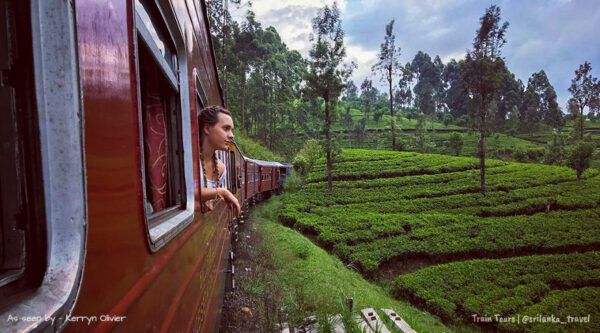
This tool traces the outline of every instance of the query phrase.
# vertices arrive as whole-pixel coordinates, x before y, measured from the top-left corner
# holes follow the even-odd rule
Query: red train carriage
[[[216,331],[224,286],[231,231],[235,225],[231,212],[221,201],[212,212],[200,212],[201,176],[197,114],[203,106],[222,103],[204,1],[192,0],[28,0],[0,0],[0,12],[7,20],[0,21],[0,95],[1,163],[0,202],[2,215],[0,241],[0,332],[64,329],[69,332],[98,331]],[[246,159],[233,144],[228,151],[219,153],[227,168],[227,187],[243,203],[265,191],[278,190],[276,166],[263,166]],[[261,183],[261,168],[270,175]]]
[[[286,167],[284,165],[278,162],[266,161],[260,160],[256,160],[252,159],[251,162],[255,165],[258,170],[257,180],[258,186],[258,195],[259,201],[268,196],[280,190],[280,177],[281,169]]]

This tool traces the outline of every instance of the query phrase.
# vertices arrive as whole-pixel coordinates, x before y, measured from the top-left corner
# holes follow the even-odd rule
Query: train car
[[[0,331],[130,332],[147,331],[216,332],[226,280],[231,236],[235,225],[231,212],[222,201],[210,212],[201,212],[200,195],[202,184],[197,115],[202,106],[223,104],[204,1],[194,0],[26,0],[0,0],[0,44],[1,162],[0,201],[2,217],[0,253]],[[232,144],[228,152],[219,152],[219,157],[226,165],[228,176],[225,185],[243,204],[260,193],[257,187],[260,170]],[[272,183],[264,191],[273,191],[278,186]]]
[[[282,190],[285,182],[288,177],[290,176],[293,169],[293,165],[291,163],[287,163],[281,162],[280,172],[280,176],[279,183],[278,187],[280,191]]]
[[[258,201],[262,200],[267,197],[274,193],[279,192],[280,187],[280,178],[281,168],[284,168],[284,165],[278,162],[271,161],[267,161],[252,159],[252,163],[255,164],[258,170],[258,188],[257,193]]]

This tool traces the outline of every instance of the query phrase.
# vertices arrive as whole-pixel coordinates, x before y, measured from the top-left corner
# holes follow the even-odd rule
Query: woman
[[[217,157],[216,150],[228,150],[230,142],[235,138],[232,132],[234,127],[232,118],[230,112],[222,107],[218,106],[210,106],[201,110],[200,115],[198,116],[200,136],[200,157],[202,172],[202,180],[203,186],[201,190],[201,203],[208,210],[212,210],[219,198],[223,198],[229,206],[234,208],[235,215],[239,217],[241,211],[240,204],[233,194],[224,187],[226,176],[226,170],[225,166]]]

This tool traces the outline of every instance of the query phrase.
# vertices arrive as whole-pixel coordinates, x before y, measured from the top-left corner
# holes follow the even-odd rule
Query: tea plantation
[[[515,163],[492,160],[487,161],[487,196],[479,194],[479,160],[472,158],[385,151],[354,150],[346,149],[333,165],[333,193],[327,193],[325,161],[319,161],[300,190],[287,198],[278,218],[282,223],[313,236],[317,243],[369,276],[376,277],[384,270],[404,273],[403,266],[428,263],[432,266],[396,277],[389,287],[400,299],[407,299],[449,322],[464,321],[471,322],[480,317],[493,319],[477,321],[479,325],[504,331],[567,331],[600,332],[600,207],[600,176],[597,170],[589,169],[578,183],[574,171],[568,168],[534,164]],[[539,318],[538,314],[559,317],[565,324],[548,323]],[[532,321],[515,323],[509,319],[522,321],[523,316],[537,318]]]

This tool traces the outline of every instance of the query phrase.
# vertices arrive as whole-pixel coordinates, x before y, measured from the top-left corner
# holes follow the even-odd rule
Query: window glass
[[[229,155],[228,175],[229,181],[229,189],[232,194],[236,194],[237,192],[236,172],[235,163],[235,153],[234,151],[230,151],[228,155]]]
[[[185,208],[185,183],[183,165],[181,129],[181,109],[179,100],[179,92],[172,84],[168,84],[168,80],[162,67],[164,63],[152,51],[149,45],[140,45],[138,52],[139,56],[141,112],[144,161],[145,189],[146,200],[145,204],[146,216],[152,219],[170,211]],[[157,10],[149,10],[149,6],[138,0],[136,4],[136,10],[139,15],[144,17],[146,22],[152,22],[153,35],[161,37],[157,42],[164,54],[176,60],[172,43],[164,40],[166,33],[156,22]],[[139,36],[143,38],[142,34],[138,29]]]
[[[162,22],[160,13],[148,3],[140,0],[136,0],[135,5],[136,12],[139,16],[143,25],[142,27],[138,26],[138,30],[147,31],[149,36],[151,37],[151,41],[144,38],[146,43],[153,44],[158,50],[172,71],[177,72],[177,56],[167,30],[165,26]],[[144,36],[146,35],[142,32]]]

